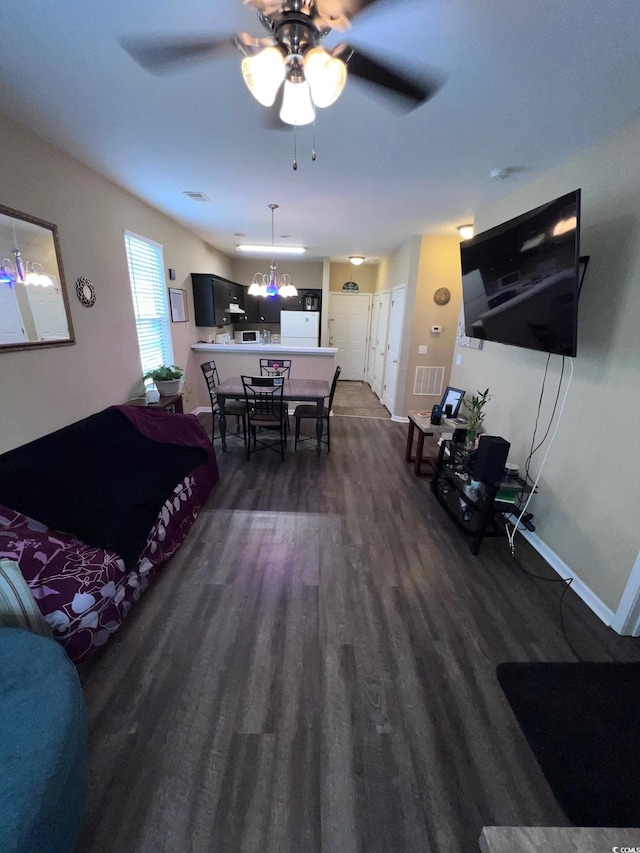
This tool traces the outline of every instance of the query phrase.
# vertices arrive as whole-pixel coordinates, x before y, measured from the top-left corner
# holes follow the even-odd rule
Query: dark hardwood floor
[[[477,558],[437,504],[425,478],[416,478],[404,458],[406,426],[383,419],[336,417],[332,423],[332,452],[317,458],[310,444],[295,454],[290,443],[285,463],[268,450],[246,461],[241,445],[218,455],[222,477],[181,550],[166,566],[107,647],[81,671],[90,719],[89,804],[79,849],[83,853],[263,853],[388,853],[458,853],[475,850],[482,825],[567,825],[496,681],[495,666],[506,660],[570,661],[575,659],[563,636],[558,611],[562,585],[531,578],[524,569],[552,578],[556,576],[520,536],[515,560],[503,539],[486,540]],[[615,636],[569,589],[562,603],[566,627],[574,647],[589,660],[640,660],[639,641]]]

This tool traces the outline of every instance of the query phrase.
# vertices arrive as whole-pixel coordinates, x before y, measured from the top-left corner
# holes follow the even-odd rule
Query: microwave
[[[234,331],[234,341],[237,343],[260,343],[260,334],[259,330],[241,330],[239,331]]]

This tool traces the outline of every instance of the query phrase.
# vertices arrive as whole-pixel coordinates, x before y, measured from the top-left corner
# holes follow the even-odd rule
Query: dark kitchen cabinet
[[[231,313],[229,309],[230,305],[235,304],[243,309],[245,297],[245,288],[241,285],[212,274],[201,274],[191,273],[194,302],[195,326],[220,326],[229,324],[239,317],[244,319],[244,315]]]
[[[280,323],[280,312],[282,308],[282,303],[286,301],[279,296],[269,297],[253,296],[246,293],[245,300],[246,321],[254,323]]]

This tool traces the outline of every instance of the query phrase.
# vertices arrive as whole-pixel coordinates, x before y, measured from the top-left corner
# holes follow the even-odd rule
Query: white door
[[[364,381],[367,355],[369,320],[371,300],[371,294],[353,294],[331,293],[329,324],[330,336],[329,345],[338,349],[336,364],[342,367],[341,379],[347,380]]]
[[[27,285],[26,289],[30,307],[33,315],[38,340],[45,340],[68,339],[69,331],[60,288],[58,284],[54,286],[44,287],[36,285]]]
[[[27,336],[23,324],[22,317],[13,285],[3,281],[0,284],[0,344],[10,344],[26,342]]]
[[[387,351],[383,395],[382,401],[389,411],[394,414],[399,362],[402,337],[406,286],[404,284],[395,286],[392,290]]]
[[[383,384],[386,359],[386,351],[389,321],[390,293],[387,291],[380,295],[380,304],[376,334],[375,364],[372,389],[381,400],[383,393]]]

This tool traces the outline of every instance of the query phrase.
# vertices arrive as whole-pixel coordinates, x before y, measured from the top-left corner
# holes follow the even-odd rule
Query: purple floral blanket
[[[129,568],[116,551],[88,545],[75,535],[53,529],[9,507],[0,505],[0,557],[16,561],[55,638],[63,645],[72,660],[80,661],[89,657],[104,644],[119,627],[162,563],[177,551],[194,522],[218,476],[216,460],[208,438],[194,417],[131,409],[123,413],[153,440],[197,443],[207,450],[208,459],[181,479],[162,503],[137,563]]]

